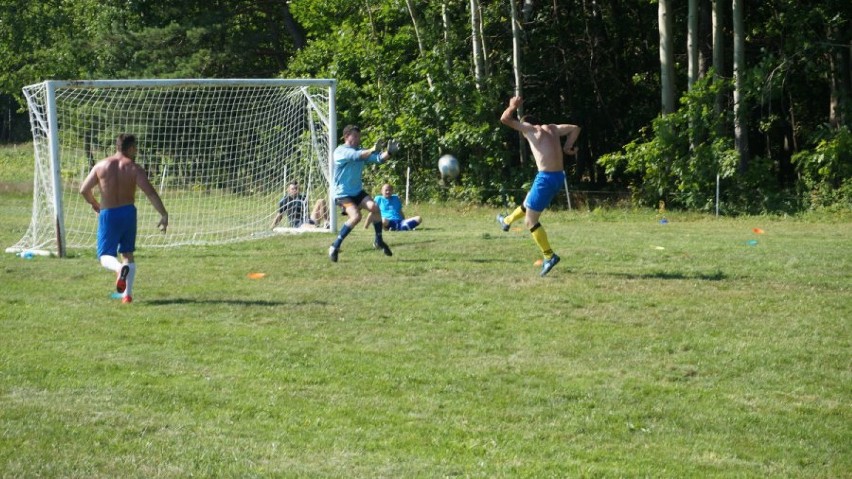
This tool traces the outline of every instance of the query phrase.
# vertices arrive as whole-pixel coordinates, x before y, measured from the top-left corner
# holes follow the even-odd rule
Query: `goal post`
[[[141,191],[137,191],[138,226],[137,247],[165,247],[220,244],[267,237],[281,231],[311,231],[304,228],[288,228],[287,221],[274,231],[271,226],[289,182],[298,182],[307,206],[302,213],[307,217],[317,200],[327,201],[329,229],[317,228],[312,231],[337,231],[332,187],[333,169],[332,153],[336,145],[336,80],[326,79],[165,79],[139,80],[44,81],[22,89],[28,105],[34,148],[33,208],[29,227],[19,242],[5,250],[9,252],[31,251],[66,256],[66,249],[95,247],[98,218],[79,193],[79,188],[94,163],[115,153],[115,138],[123,132],[136,135],[138,150],[136,162],[144,167],[169,212],[169,231],[164,235],[157,230],[158,215]]]

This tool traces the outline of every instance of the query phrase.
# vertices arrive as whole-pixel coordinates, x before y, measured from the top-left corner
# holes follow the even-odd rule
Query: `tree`
[[[743,18],[743,0],[732,0],[732,6],[734,41],[734,113],[735,145],[740,158],[740,171],[744,173],[749,161],[749,147],[747,129],[746,109],[744,104],[745,94],[745,85],[744,76],[746,71],[745,56],[745,28]]]
[[[483,84],[485,67],[483,51],[482,47],[481,24],[480,8],[478,0],[470,0],[471,37],[472,42],[472,57],[474,69],[475,80],[477,89],[481,89]]]
[[[661,87],[662,109],[663,114],[673,113],[676,109],[675,100],[674,75],[675,77],[672,31],[672,23],[669,5],[669,0],[659,0],[658,9],[658,23],[660,40],[659,46],[661,77]]]

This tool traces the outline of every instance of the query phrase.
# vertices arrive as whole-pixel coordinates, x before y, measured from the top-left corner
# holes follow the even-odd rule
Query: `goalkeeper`
[[[336,239],[329,249],[329,259],[333,262],[337,262],[342,243],[352,230],[357,226],[361,219],[361,210],[365,209],[369,212],[368,221],[373,224],[375,235],[373,246],[377,249],[381,249],[386,256],[392,256],[392,251],[382,238],[382,223],[379,209],[371,196],[364,191],[362,177],[363,168],[367,164],[380,164],[398,150],[398,144],[393,140],[389,141],[387,150],[382,151],[383,145],[381,141],[377,142],[372,149],[364,149],[360,147],[361,134],[359,126],[353,125],[347,125],[343,130],[343,143],[334,150],[333,157],[336,166],[334,179],[335,197],[335,202],[345,210],[348,219],[341,229]]]

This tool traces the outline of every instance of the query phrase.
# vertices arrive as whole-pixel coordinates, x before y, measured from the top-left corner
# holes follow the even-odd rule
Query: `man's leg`
[[[383,228],[381,214],[378,206],[369,195],[362,202],[362,206],[367,209],[370,213],[369,219],[371,220],[375,231],[374,248],[381,249],[386,256],[392,256],[392,252],[388,245],[383,240],[382,232]]]
[[[133,252],[128,253],[121,253],[124,259],[124,263],[122,266],[121,274],[125,276],[126,286],[122,300],[124,303],[128,303],[132,302],[132,293],[133,285],[135,281],[136,267]]]
[[[329,257],[332,262],[337,262],[340,248],[344,240],[352,230],[361,220],[360,209],[353,202],[348,202],[343,205],[348,219],[341,229],[336,239],[329,249]]]
[[[545,259],[546,260],[550,258],[553,254],[546,232],[539,222],[541,212],[527,208],[525,219],[525,225],[531,233],[533,239],[540,249]]]
[[[559,256],[554,253],[549,243],[548,237],[546,232],[539,222],[541,212],[532,210],[528,208],[525,220],[525,224],[529,229],[533,239],[540,249],[543,255],[544,259],[540,275],[545,276],[560,260]]]
[[[512,213],[506,216],[500,215],[497,216],[497,220],[500,225],[504,231],[508,231],[512,223],[525,216],[527,209],[522,205],[516,208]]]

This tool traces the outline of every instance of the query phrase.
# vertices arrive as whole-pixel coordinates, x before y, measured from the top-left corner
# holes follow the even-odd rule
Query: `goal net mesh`
[[[136,135],[138,147],[136,162],[144,167],[169,212],[169,227],[166,235],[155,229],[160,216],[137,189],[138,230],[136,247],[163,247],[228,243],[272,235],[271,225],[289,182],[298,181],[307,206],[302,212],[307,217],[315,201],[329,198],[329,149],[333,118],[329,109],[334,89],[327,84],[226,84],[201,80],[186,84],[126,85],[114,86],[114,82],[74,82],[54,88],[55,121],[51,123],[47,82],[26,87],[35,151],[33,214],[27,233],[11,250],[57,250],[61,227],[66,248],[90,248],[96,244],[97,219],[95,214],[79,193],[80,185],[96,162],[115,153],[115,138],[123,132]],[[59,153],[54,163],[51,158],[52,151]],[[59,195],[55,190],[58,173]]]

